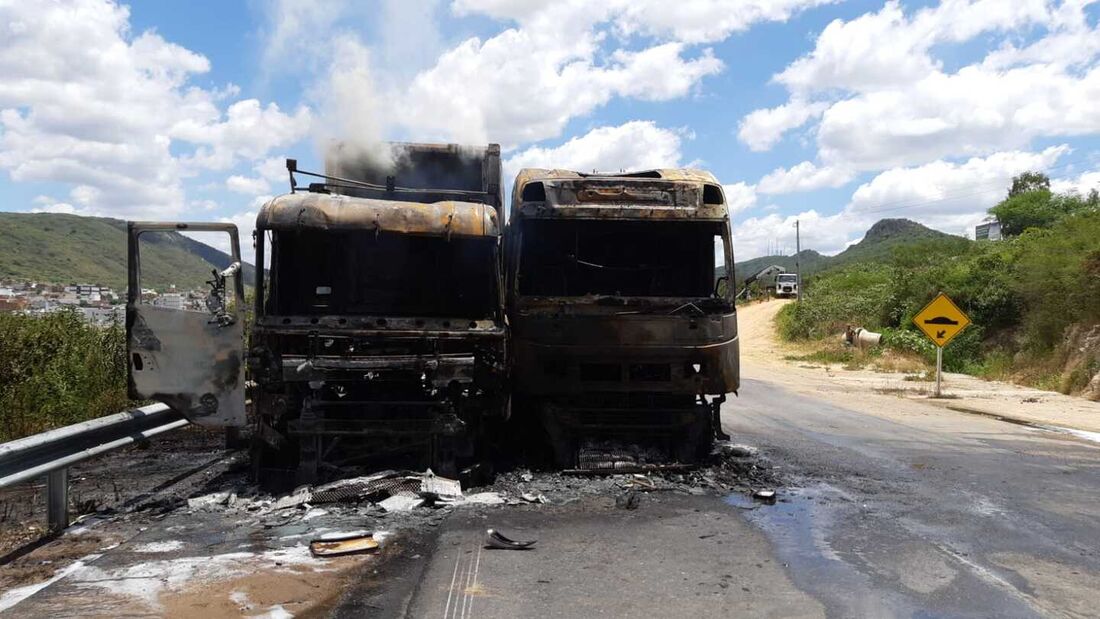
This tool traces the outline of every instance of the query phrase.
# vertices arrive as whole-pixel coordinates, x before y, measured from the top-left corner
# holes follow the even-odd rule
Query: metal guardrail
[[[189,423],[184,417],[163,404],[154,404],[52,430],[6,443],[0,444],[0,488],[43,476],[47,478],[47,511],[49,531],[56,532],[68,527],[68,467],[82,461],[150,438],[159,434],[185,426]]]

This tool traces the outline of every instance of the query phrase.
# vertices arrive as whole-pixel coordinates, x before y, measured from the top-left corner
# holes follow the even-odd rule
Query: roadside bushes
[[[784,307],[776,318],[781,337],[788,339],[814,339],[843,332],[846,325],[863,326],[873,330],[883,325],[884,312],[890,293],[890,273],[888,268],[877,264],[859,264],[832,271],[814,280],[814,297]]]
[[[1100,323],[1100,210],[1081,209],[1058,219],[1045,228],[1033,228],[1001,242],[973,242],[958,238],[914,242],[895,248],[889,260],[879,263],[862,263],[821,272],[807,282],[803,303],[786,307],[776,317],[781,337],[788,339],[816,339],[841,333],[846,324],[883,331],[885,347],[918,354],[931,363],[935,357],[935,348],[911,325],[912,317],[939,292],[947,293],[971,318],[974,323],[945,349],[946,369],[1002,379],[1014,375],[1035,384],[1052,385],[1065,392],[1078,392],[1096,375],[1094,362],[1086,361],[1065,367],[1064,360],[1074,356],[1068,336],[1074,326],[1087,328]],[[1049,367],[1056,374],[1033,378],[1035,367]]]
[[[0,441],[7,441],[55,427],[118,412],[129,405],[126,386],[126,351],[124,327],[120,324],[98,327],[87,324],[78,312],[70,310],[39,317],[0,313]]]

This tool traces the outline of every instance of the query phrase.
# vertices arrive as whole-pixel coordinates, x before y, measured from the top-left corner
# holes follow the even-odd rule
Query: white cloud
[[[906,217],[947,232],[961,234],[983,218],[988,208],[1004,198],[1013,177],[1025,171],[1048,169],[1070,149],[1063,145],[1036,152],[1008,151],[959,163],[937,161],[916,167],[892,169],[882,173],[856,190],[844,212],[849,216],[870,221],[888,217]]]
[[[738,137],[753,151],[766,151],[773,147],[787,131],[800,127],[812,119],[820,116],[829,106],[823,102],[809,103],[802,100],[794,100],[774,108],[754,110],[741,120],[738,130]]]
[[[521,168],[553,167],[585,172],[596,171],[613,172],[675,167],[680,166],[681,154],[681,138],[679,132],[659,127],[651,121],[632,121],[622,125],[596,128],[581,136],[575,137],[556,147],[530,147],[507,158],[504,163],[504,176],[510,181]]]
[[[846,217],[842,214],[824,215],[813,209],[793,215],[785,216],[774,213],[734,221],[732,228],[734,240],[734,250],[737,262],[774,253],[771,248],[780,247],[787,256],[793,254],[796,246],[796,233],[794,225],[797,219],[800,223],[801,246],[803,250],[812,249],[824,254],[833,254],[842,250],[868,228],[869,224]]]
[[[362,143],[392,138],[502,143],[506,150],[560,136],[570,120],[590,114],[617,97],[663,102],[697,93],[703,79],[722,71],[723,63],[701,44],[716,42],[759,22],[787,20],[794,13],[832,0],[696,0],[678,3],[617,0],[596,4],[580,2],[530,2],[523,0],[456,0],[449,5],[455,15],[485,15],[512,23],[503,31],[487,37],[468,37],[442,52],[424,69],[410,73],[404,53],[395,64],[397,41],[415,49],[439,47],[432,9],[402,12],[408,23],[427,24],[424,35],[402,31],[399,38],[371,47],[343,23],[356,9],[346,1],[328,5],[325,18],[310,15],[291,2],[279,2],[271,11],[267,63],[276,64],[282,54],[300,54],[327,65],[326,77],[318,81],[314,98],[324,110],[325,122],[316,124],[322,144],[334,137],[361,136]],[[309,32],[310,50],[298,49],[297,39]],[[321,42],[311,35],[314,28],[327,33]]]
[[[59,201],[49,196],[41,195],[34,198],[32,202],[36,205],[30,212],[35,213],[52,213],[75,214],[81,214],[72,204]]]
[[[734,33],[746,30],[756,23],[767,22],[786,22],[792,15],[808,8],[832,3],[837,0],[682,0],[674,3],[663,0],[621,0],[623,12],[619,22],[619,30],[627,34],[642,33],[693,43],[713,42],[722,40]]]
[[[946,0],[937,6],[906,13],[897,2],[888,2],[881,10],[846,21],[834,20],[819,34],[813,50],[773,77],[789,90],[790,100],[782,106],[755,111],[743,118],[738,136],[753,150],[770,149],[786,132],[818,116],[805,111],[813,108],[820,118],[809,130],[817,141],[819,159],[824,166],[838,166],[858,171],[912,166],[943,158],[987,156],[1000,151],[1026,149],[1035,138],[1092,135],[1100,133],[1100,109],[1093,103],[1100,95],[1100,30],[1090,25],[1081,2],[1068,1],[1058,5],[1038,0],[1007,2],[996,0]],[[948,71],[937,54],[945,46],[969,41],[983,34],[997,48],[977,62]],[[1040,36],[1030,44],[1018,49],[1012,41],[1038,28]]]
[[[241,175],[232,175],[226,179],[225,185],[228,190],[238,193],[253,195],[270,193],[272,184],[288,180],[288,173],[286,169],[286,157],[269,157],[258,162],[252,167],[256,176],[248,177]]]
[[[253,195],[269,191],[271,186],[262,178],[252,178],[239,175],[232,175],[226,179],[226,188],[231,192]]]
[[[876,221],[886,218],[907,218],[938,230],[954,234],[969,234],[985,215],[988,208],[1004,198],[1013,176],[1025,171],[1048,169],[1070,150],[1065,145],[1048,148],[1040,152],[1008,151],[959,163],[936,161],[915,167],[890,169],[857,188],[845,208],[834,215],[823,215],[813,210],[790,216],[770,214],[735,222],[733,227],[739,260],[765,255],[769,247],[795,248],[793,222],[801,219],[802,247],[828,254],[837,253],[858,240]],[[1100,184],[1100,173],[1066,181],[1067,185],[1092,182]]]
[[[1100,170],[1095,170],[1082,173],[1075,177],[1056,179],[1052,179],[1051,186],[1052,191],[1059,193],[1064,193],[1075,192],[1083,196],[1087,196],[1092,191],[1100,191]]]
[[[596,4],[574,3],[549,3],[538,0],[455,0],[452,5],[454,12],[459,15],[482,14],[497,18],[529,23],[549,13],[560,16],[565,12],[575,13],[586,12],[598,21],[614,19],[616,32],[623,36],[641,35],[675,40],[688,43],[709,43],[723,40],[733,33],[745,30],[758,22],[785,21],[796,13],[811,7],[832,3],[837,0],[681,0],[677,2],[662,0],[610,0]]]
[[[172,43],[151,31],[134,36],[130,31],[128,8],[102,0],[79,0],[69,3],[5,3],[0,6],[0,24],[8,29],[0,39],[0,147],[0,165],[14,181],[46,181],[70,185],[70,201],[78,211],[125,217],[171,218],[187,207],[182,180],[200,167],[224,169],[240,161],[264,156],[269,149],[297,140],[308,126],[309,112],[302,108],[290,116],[272,104],[265,106],[252,99],[233,102],[223,111],[222,102],[237,93],[233,85],[212,89],[197,88],[189,80],[210,70],[210,62],[203,56]]]
[[[757,203],[757,199],[756,190],[754,186],[741,182],[723,185],[723,189],[728,207],[732,216],[733,215],[754,207]]]
[[[756,187],[758,192],[764,194],[781,194],[808,191],[829,187],[835,188],[847,184],[854,176],[851,171],[842,167],[826,166],[820,167],[813,163],[807,161],[798,164],[788,169],[779,168],[761,178]]]
[[[658,100],[668,100],[686,95],[701,78],[718,72],[723,64],[707,51],[686,58],[682,44],[668,43],[637,51],[617,50],[602,60],[598,58],[599,34],[592,29],[569,33],[558,27],[549,30],[534,27],[509,29],[487,40],[469,39],[442,55],[434,67],[417,75],[398,99],[399,123],[414,134],[470,142],[498,141],[508,147],[558,136],[570,119],[590,113],[616,96]]]

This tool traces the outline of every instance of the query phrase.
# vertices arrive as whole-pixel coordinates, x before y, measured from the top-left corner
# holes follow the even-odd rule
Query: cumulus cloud
[[[753,110],[739,123],[738,136],[753,151],[765,151],[771,149],[787,131],[802,126],[812,119],[820,116],[828,107],[824,102],[808,103],[803,100],[794,100],[774,108]]]
[[[732,215],[745,211],[756,206],[757,202],[757,193],[755,187],[744,182],[739,182],[735,183],[722,185],[728,207]]]
[[[668,2],[664,0],[610,0],[594,5],[577,4],[563,9],[572,13],[585,12],[600,20],[614,20],[617,33],[624,36],[639,35],[666,38],[691,43],[705,43],[723,40],[733,33],[746,30],[755,23],[773,21],[785,21],[796,13],[811,7],[832,3],[837,0],[682,0],[678,2]],[[562,15],[562,8],[537,0],[455,0],[451,6],[458,15],[481,14],[500,19],[530,22],[548,13]]]
[[[270,186],[264,179],[260,178],[247,177],[239,175],[232,175],[226,179],[226,188],[231,192],[253,195],[264,192],[269,191]]]
[[[1049,169],[1071,150],[1061,144],[1038,152],[1007,151],[958,163],[940,160],[917,166],[895,168],[882,172],[856,189],[847,205],[837,214],[825,215],[812,210],[788,217],[775,214],[753,217],[735,223],[734,232],[741,260],[765,254],[768,247],[777,245],[794,247],[793,222],[801,219],[802,246],[830,254],[836,253],[862,238],[864,232],[877,221],[884,218],[907,218],[948,233],[963,235],[972,233],[973,227],[984,218],[988,209],[1004,198],[1013,177],[1025,171]],[[1100,173],[1086,173],[1077,178],[1051,183],[1056,189],[1087,186],[1091,182],[1100,185]]]
[[[598,171],[613,172],[673,167],[679,167],[681,159],[681,136],[679,132],[659,127],[653,121],[631,121],[618,126],[598,127],[581,136],[575,137],[556,147],[532,147],[522,150],[507,158],[504,163],[504,176],[510,180],[522,168],[555,167],[584,172]]]
[[[851,170],[842,167],[828,166],[820,167],[813,163],[806,161],[789,168],[779,168],[761,178],[756,187],[759,193],[768,194],[780,194],[807,191],[829,187],[839,187],[848,183],[854,176]]]
[[[0,165],[14,181],[41,181],[62,183],[71,187],[67,203],[78,212],[118,216],[171,218],[187,207],[182,179],[201,169],[226,169],[240,161],[264,156],[268,150],[295,141],[305,134],[311,115],[303,108],[289,114],[272,104],[264,105],[253,99],[232,102],[225,108],[222,101],[237,94],[234,86],[203,90],[190,82],[210,69],[209,59],[150,32],[131,34],[128,8],[105,0],[76,0],[70,4],[6,3],[0,6],[0,21],[7,29],[0,42]]]
[[[288,181],[288,173],[286,169],[286,157],[271,157],[257,162],[253,167],[254,176],[232,175],[226,179],[226,188],[230,191],[254,196],[260,194],[270,193],[272,184]]]
[[[784,216],[776,213],[734,220],[732,228],[735,255],[739,261],[770,254],[770,249],[776,247],[788,248],[787,254],[793,254],[796,246],[795,220],[799,221],[802,249],[813,249],[822,253],[834,254],[844,249],[855,237],[867,228],[861,223],[847,220],[842,214],[824,215],[815,210],[808,210],[797,214]]]
[[[559,136],[570,119],[588,114],[617,96],[652,100],[667,100],[687,95],[700,79],[718,72],[723,64],[707,50],[688,56],[680,43],[666,43],[636,51],[618,50],[601,59],[598,33],[593,29],[569,34],[561,29],[531,28],[513,28],[487,40],[469,39],[442,55],[435,66],[417,75],[405,91],[398,96],[399,123],[416,134],[470,142],[498,141],[507,147]]]
[[[315,124],[322,145],[335,136],[362,135],[364,143],[396,136],[426,141],[501,142],[506,150],[560,136],[572,119],[589,115],[615,98],[667,101],[696,93],[704,79],[723,70],[723,64],[705,44],[720,41],[757,23],[784,20],[802,10],[831,0],[693,0],[673,4],[651,0],[614,0],[597,4],[573,2],[548,3],[519,0],[456,0],[449,5],[455,16],[482,15],[509,23],[504,30],[491,36],[467,38],[444,50],[422,68],[410,73],[406,62],[392,63],[391,42],[368,47],[357,33],[343,26],[344,18],[355,13],[354,5],[341,1],[327,5],[324,17],[301,11],[300,5],[285,0],[271,5],[266,62],[276,64],[282,55],[305,55],[315,65],[327,65],[316,87],[325,122]],[[401,32],[406,48],[421,49],[420,38],[438,46],[438,33],[429,27],[426,34]],[[298,49],[298,34],[317,28],[329,34],[322,42],[311,38],[310,50]],[[434,13],[430,8],[418,11],[412,23],[434,24]],[[357,125],[358,132],[343,131],[347,125]]]
[[[1057,179],[1052,179],[1051,186],[1052,191],[1063,193],[1075,192],[1083,196],[1087,196],[1091,191],[1100,191],[1100,170],[1093,170],[1085,172],[1073,177]]]
[[[1025,149],[1035,138],[1092,135],[1100,132],[1100,109],[1093,103],[1100,94],[1100,30],[1090,24],[1081,2],[1065,2],[1054,6],[1040,0],[1005,2],[990,0],[948,0],[935,7],[906,12],[897,2],[888,2],[881,10],[849,20],[834,20],[818,36],[813,51],[797,59],[773,78],[791,94],[787,104],[750,113],[742,121],[737,134],[749,147],[758,150],[772,148],[786,131],[816,119],[811,131],[817,142],[820,165],[873,171],[917,165],[942,158],[984,156],[1001,151]],[[1002,44],[977,62],[948,71],[937,54],[938,46],[969,41],[983,34]],[[1031,44],[1018,48],[1012,43],[1019,34],[1038,28],[1041,35]]]

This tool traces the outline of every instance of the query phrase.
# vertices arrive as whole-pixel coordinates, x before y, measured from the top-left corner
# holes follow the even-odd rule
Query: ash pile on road
[[[185,507],[193,512],[212,511],[246,517],[256,526],[268,529],[312,521],[316,526],[352,517],[366,526],[390,529],[416,528],[436,525],[456,510],[470,509],[560,506],[595,497],[614,497],[632,510],[637,501],[620,501],[625,493],[661,492],[724,496],[739,492],[751,494],[764,490],[773,490],[781,484],[775,468],[754,448],[742,445],[722,444],[715,449],[709,461],[697,468],[688,470],[606,475],[581,475],[558,472],[534,471],[520,468],[500,473],[490,485],[463,490],[457,481],[438,476],[431,472],[387,471],[310,487],[302,487],[284,496],[265,495],[248,484],[227,485],[218,491],[189,498]]]
[[[652,492],[676,492],[695,495],[711,494],[721,496],[737,492],[752,493],[764,489],[774,489],[782,484],[780,476],[772,464],[753,447],[733,444],[720,444],[712,453],[708,462],[696,468],[683,471],[655,471],[643,473],[600,475],[580,475],[556,472],[540,472],[518,469],[497,475],[496,480],[484,490],[494,491],[507,498],[506,504],[536,503],[567,504],[589,496],[614,496],[625,491]],[[513,497],[523,499],[517,502]]]

